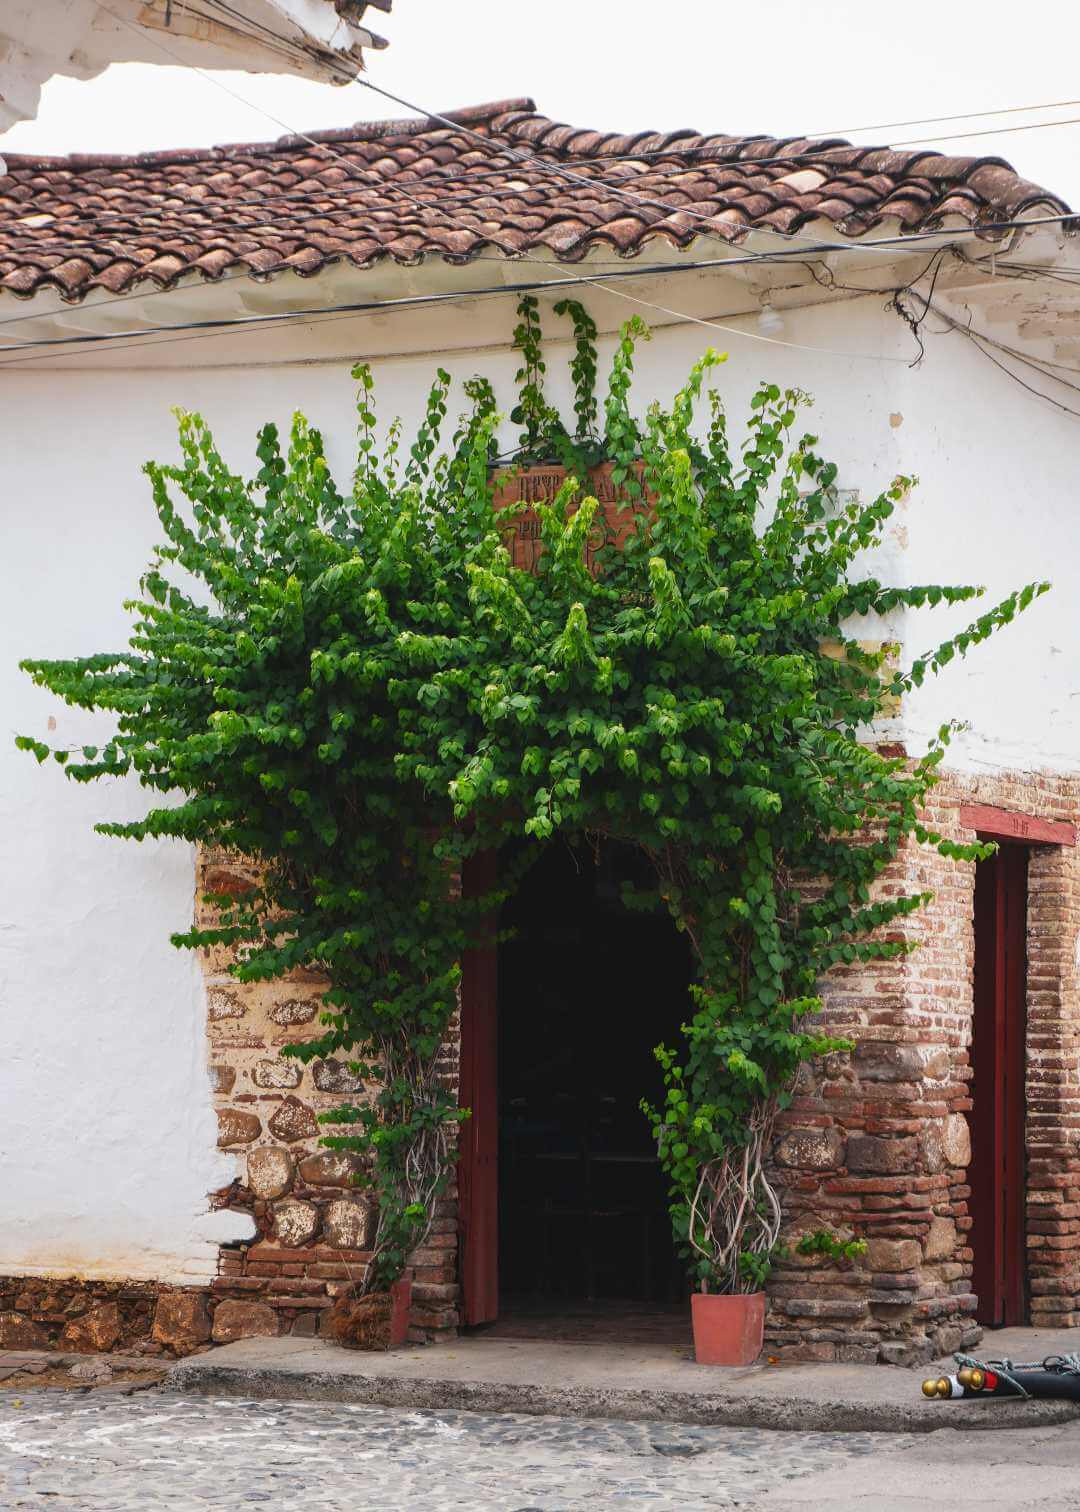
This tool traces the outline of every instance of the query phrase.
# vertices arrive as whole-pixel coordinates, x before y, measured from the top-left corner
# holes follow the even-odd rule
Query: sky
[[[906,0],[902,6],[856,0],[754,0],[739,5],[712,0],[546,0],[542,7],[506,0],[397,0],[390,16],[372,10],[372,25],[392,42],[389,51],[368,54],[368,80],[433,111],[517,96],[532,96],[543,114],[580,126],[622,131],[687,128],[736,134],[843,134],[860,143],[901,145],[923,138],[950,154],[1004,157],[1026,176],[1080,206],[1080,7],[1072,0],[1046,0],[1031,11],[996,0]],[[0,141],[3,153],[122,152],[272,139],[286,131],[333,127],[409,113],[359,84],[339,87],[292,78],[222,72],[205,77],[177,66],[115,65],[93,81],[56,78],[45,87],[38,119],[15,126]],[[991,114],[1025,106],[1043,107],[1025,113]],[[936,118],[963,114],[970,119],[934,123]]]

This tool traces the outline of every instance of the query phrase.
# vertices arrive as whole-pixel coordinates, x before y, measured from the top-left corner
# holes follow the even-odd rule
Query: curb
[[[979,1431],[1030,1428],[1080,1420],[1080,1402],[1006,1400],[944,1404],[909,1402],[810,1401],[796,1397],[781,1398],[612,1389],[422,1379],[219,1365],[196,1360],[173,1365],[162,1384],[164,1389],[182,1393],[432,1410],[457,1410],[707,1426],[809,1432],[929,1433],[945,1428]],[[912,1389],[918,1391],[917,1378],[911,1374]]]

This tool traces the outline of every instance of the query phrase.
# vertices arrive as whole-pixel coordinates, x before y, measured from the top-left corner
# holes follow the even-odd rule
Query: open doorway
[[[644,913],[623,904],[623,884],[642,890],[657,887],[646,859],[630,846],[554,843],[546,848],[503,909],[499,926],[514,932],[498,949],[495,972],[471,967],[471,987],[463,1018],[463,1046],[483,1122],[466,1132],[472,1152],[463,1173],[465,1315],[473,1321],[498,1321],[497,1332],[519,1337],[650,1337],[685,1326],[685,1280],[673,1247],[665,1182],[640,1100],[662,1101],[662,1076],[651,1050],[661,1041],[675,1046],[689,1010],[692,952],[665,912]],[[487,1286],[487,1303],[477,1307],[478,1290]]]
[[[1025,1117],[1026,1029],[1026,936],[1029,850],[1025,845],[1005,843],[994,857],[976,864],[975,905],[974,1017],[972,1047],[972,1156],[970,1169],[973,1267],[973,1285],[977,1298],[976,1320],[989,1327],[1021,1325],[1027,1318],[1024,1217],[1026,1189]]]

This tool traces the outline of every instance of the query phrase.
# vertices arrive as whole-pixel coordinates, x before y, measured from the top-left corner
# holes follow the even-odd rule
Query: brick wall
[[[966,1167],[970,1158],[970,1048],[972,1027],[974,864],[953,863],[912,844],[882,880],[882,890],[931,889],[935,901],[896,931],[921,943],[912,957],[836,970],[825,984],[825,1020],[831,1032],[856,1040],[856,1051],[804,1069],[793,1106],[782,1117],[774,1164],[791,1238],[822,1225],[868,1241],[867,1254],[848,1270],[796,1257],[777,1269],[770,1287],[769,1338],[773,1351],[790,1358],[912,1362],[976,1342]],[[1080,871],[1075,848],[1034,847],[1029,875],[1028,948],[1027,1135],[1028,1171],[1026,1239],[1032,1323],[1080,1323],[1080,1265],[1074,1256],[1080,1233],[1080,1072],[1080,1008],[1075,957],[1080,918]],[[926,815],[931,827],[953,839],[972,838],[960,824],[960,803],[975,802],[1073,821],[1080,806],[1080,780],[1019,774],[989,777],[946,776]]]

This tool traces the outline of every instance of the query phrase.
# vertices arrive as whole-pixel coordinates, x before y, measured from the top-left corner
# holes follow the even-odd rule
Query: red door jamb
[[[1008,843],[994,858],[977,864],[975,902],[975,994],[973,1047],[973,1158],[970,1171],[973,1263],[973,1286],[978,1299],[977,1320],[989,1326],[1016,1326],[1026,1318],[1024,1246],[1025,1150],[1026,929],[1028,848]]]
[[[461,1126],[458,1169],[459,1185],[463,1322],[472,1325],[496,1320],[498,1313],[498,1076],[497,955],[494,917],[484,919],[481,934],[489,940],[465,952],[462,963],[461,1001],[460,1104],[472,1112]],[[497,873],[497,853],[493,850],[480,853],[465,864],[462,886],[465,897],[476,897],[495,888]]]

